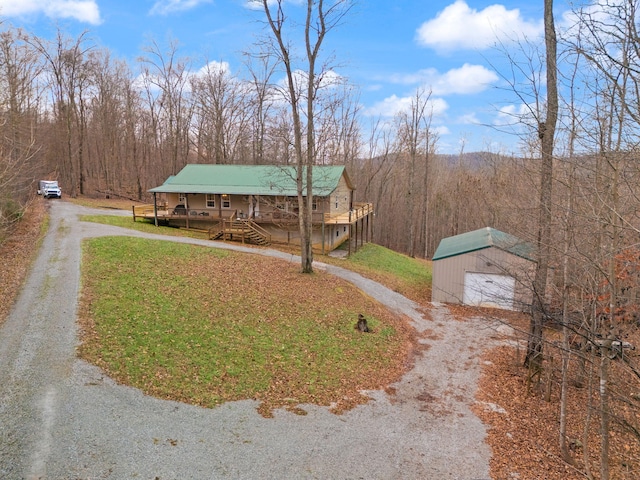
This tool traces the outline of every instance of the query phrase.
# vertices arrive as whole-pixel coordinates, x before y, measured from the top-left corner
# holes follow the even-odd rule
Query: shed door
[[[467,305],[491,307],[513,310],[514,298],[515,279],[509,276],[493,274],[466,272],[464,282],[463,304]]]

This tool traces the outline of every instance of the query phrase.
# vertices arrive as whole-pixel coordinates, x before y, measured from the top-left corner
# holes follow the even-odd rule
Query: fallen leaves
[[[540,479],[549,480],[577,480],[585,478],[584,449],[583,441],[587,414],[591,414],[587,444],[590,470],[599,479],[599,453],[600,437],[598,433],[599,421],[597,410],[599,400],[595,388],[590,399],[587,388],[570,387],[567,414],[567,431],[569,448],[573,459],[573,464],[563,462],[559,447],[559,371],[554,371],[550,402],[545,401],[544,385],[529,391],[526,384],[527,372],[522,366],[524,351],[504,346],[488,351],[484,356],[482,377],[476,394],[475,412],[489,428],[487,440],[493,452],[490,466],[492,478],[528,480]],[[640,479],[640,441],[613,423],[611,428],[610,467],[612,479]],[[523,332],[526,322],[509,314],[515,331]],[[621,388],[623,382],[617,381],[617,387]],[[556,362],[561,357],[555,352]],[[547,350],[550,354],[553,347],[549,346]],[[622,399],[626,395],[621,389]],[[587,408],[590,403],[594,409]]]
[[[0,257],[2,261],[0,267],[0,324],[3,323],[9,312],[28,272],[31,264],[37,253],[41,238],[41,230],[46,214],[46,203],[37,198],[29,204],[23,217],[17,224],[10,237],[0,245]]]

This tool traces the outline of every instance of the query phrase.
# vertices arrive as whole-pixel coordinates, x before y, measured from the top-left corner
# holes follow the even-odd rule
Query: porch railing
[[[238,210],[226,211],[221,212],[217,210],[187,208],[181,205],[170,208],[165,203],[157,206],[157,213],[154,208],[153,204],[141,205],[133,205],[132,210],[134,222],[137,217],[146,218],[153,218],[157,214],[159,218],[168,219],[174,218],[179,219],[189,219],[214,222],[223,219],[235,219],[240,217]],[[321,213],[312,213],[312,223],[317,224],[321,223],[330,224],[348,224],[353,223],[373,212],[373,203],[355,203],[353,209],[339,214]],[[260,214],[255,218],[255,222],[290,224],[298,222],[298,214],[294,212],[273,211]]]

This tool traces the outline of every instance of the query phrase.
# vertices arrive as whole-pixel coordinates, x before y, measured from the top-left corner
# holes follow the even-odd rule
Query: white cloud
[[[486,90],[490,85],[498,80],[496,73],[480,65],[473,65],[465,63],[462,67],[456,69],[452,69],[442,75],[435,69],[425,69],[413,74],[405,75],[397,75],[392,77],[391,81],[395,83],[410,84],[419,84],[423,85],[435,95],[462,94],[474,94]]]
[[[455,93],[458,94],[473,94],[483,91],[499,79],[497,74],[481,65],[475,65],[465,64],[460,68],[451,70],[438,79],[438,82],[433,85],[433,93],[442,95]]]
[[[23,0],[19,1],[13,0],[0,0],[0,15],[7,17],[16,17],[30,15],[43,14],[52,19],[65,18],[72,18],[81,22],[97,25],[101,23],[99,8],[95,0]]]
[[[209,62],[199,69],[196,74],[198,76],[209,74],[219,74],[226,75],[230,74],[230,66],[228,62],[209,61]]]
[[[261,0],[246,0],[245,5],[246,8],[253,10],[261,10],[264,8],[263,4]],[[267,4],[271,6],[276,3],[275,0],[268,0]]]
[[[508,126],[516,124],[522,121],[522,119],[530,116],[531,112],[530,108],[525,104],[515,105],[511,104],[500,108],[497,115],[494,119],[493,124],[496,126]]]
[[[317,88],[322,89],[336,87],[345,83],[345,78],[340,75],[336,72],[332,70],[328,70],[316,75]],[[298,92],[306,92],[308,77],[308,72],[299,69],[293,71],[292,74],[295,87]],[[278,82],[279,87],[284,91],[288,89],[288,81],[286,77],[282,77]]]
[[[437,134],[440,137],[452,134],[449,128],[443,125],[439,125],[441,126],[437,126],[433,127],[433,132]]]
[[[457,123],[464,124],[473,125],[477,125],[481,124],[481,123],[477,116],[475,112],[471,113],[460,116],[457,120]]]
[[[150,14],[155,15],[167,15],[171,13],[184,11],[192,9],[202,4],[211,3],[213,0],[158,0],[153,6],[150,11]]]
[[[189,71],[184,72],[183,92],[192,92],[192,84],[189,80],[196,80],[201,79],[209,75],[215,76],[220,74],[224,77],[228,77],[229,81],[236,81],[230,74],[230,66],[228,62],[210,61],[197,70]],[[164,81],[160,76],[150,71],[144,70],[135,79],[133,83],[135,88],[141,91],[149,91],[157,95],[161,90],[160,86]]]
[[[366,109],[365,113],[370,116],[391,117],[401,112],[409,112],[413,101],[415,100],[415,96],[400,97],[392,95]],[[429,100],[429,106],[427,111],[435,117],[442,115],[448,108],[448,104],[444,99],[431,97]]]
[[[245,7],[252,10],[262,10],[264,7],[262,0],[246,0],[244,4]],[[288,3],[299,6],[304,4],[306,0],[286,0],[286,3]],[[273,7],[277,5],[277,0],[267,0],[268,6]]]
[[[443,51],[450,51],[456,49],[485,49],[494,45],[497,40],[507,42],[511,39],[526,37],[531,38],[543,34],[543,24],[542,20],[533,21],[524,19],[521,15],[519,9],[507,10],[504,5],[494,4],[480,10],[470,8],[464,0],[457,0],[437,14],[435,18],[422,24],[417,31],[416,37],[419,44]]]
[[[591,4],[581,5],[579,10],[570,9],[563,12],[556,24],[558,31],[565,31],[569,33],[574,29],[581,27],[581,18],[588,18],[595,22],[598,22],[599,30],[599,34],[608,30],[607,25],[611,25],[612,17],[612,12],[615,12],[617,7],[621,5],[621,0],[610,0],[609,6],[595,2]],[[575,34],[579,33],[576,30]]]

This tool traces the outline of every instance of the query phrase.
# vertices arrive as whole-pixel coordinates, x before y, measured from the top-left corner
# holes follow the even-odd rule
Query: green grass
[[[373,243],[369,243],[362,246],[346,260],[337,260],[327,256],[316,257],[322,261],[345,267],[386,285],[396,291],[418,302],[430,301],[431,293],[432,270],[430,262],[409,257]],[[81,217],[82,221],[93,222],[133,229],[143,232],[175,236],[182,236],[205,239],[207,235],[203,233],[170,227],[156,226],[146,220],[133,222],[131,217],[127,217],[107,215],[86,215]]]
[[[358,403],[360,390],[377,388],[396,379],[403,370],[413,333],[405,324],[349,284],[325,274],[302,275],[297,266],[279,260],[208,248],[135,238],[105,237],[86,241],[83,245],[83,343],[80,350],[82,356],[100,366],[119,381],[140,388],[149,394],[210,407],[225,401],[252,398],[263,402],[266,415],[275,406],[315,403],[324,405]],[[375,333],[363,334],[353,329],[358,313],[364,313]]]
[[[365,245],[347,259],[349,263],[361,266],[376,271],[390,274],[409,284],[423,283],[431,281],[431,270],[426,268],[424,263],[405,255],[393,251],[384,247],[370,243]]]
[[[139,220],[133,221],[132,217],[126,216],[102,215],[84,215],[80,217],[81,221],[91,222],[114,226],[131,229],[147,233],[195,238],[208,238],[206,233],[190,230],[181,229],[173,227],[161,226],[156,227],[153,223],[145,220]]]
[[[341,263],[330,262],[347,268],[379,282],[417,302],[428,302],[431,298],[432,273],[431,262],[424,260],[412,258],[376,244],[370,243],[363,246]]]

